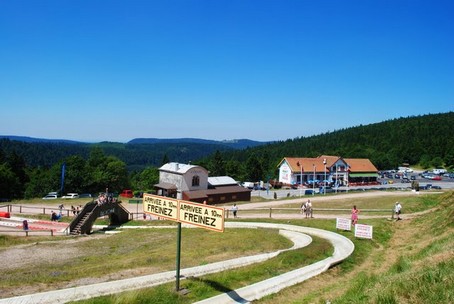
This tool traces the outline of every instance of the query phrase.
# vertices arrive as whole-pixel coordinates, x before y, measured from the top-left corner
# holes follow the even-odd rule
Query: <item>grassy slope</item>
[[[338,267],[334,268],[312,280],[308,281],[262,300],[256,303],[325,303],[329,301],[333,303],[454,303],[454,297],[454,192],[450,192],[439,197],[441,202],[434,211],[411,220],[383,222],[389,220],[371,220],[367,223],[374,225],[374,241],[355,240],[356,250],[352,257]],[[428,207],[432,206],[434,198],[423,197],[421,202],[426,203]]]
[[[325,273],[310,280],[259,301],[257,303],[324,303],[329,300],[333,303],[441,303],[454,302],[453,264],[454,192],[449,192],[440,196],[434,195],[408,199],[403,199],[405,211],[412,212],[430,209],[436,206],[435,211],[415,218],[397,222],[386,219],[361,220],[362,223],[374,225],[374,240],[355,240],[351,232],[340,232],[355,241],[356,250],[348,260]],[[190,303],[198,299],[202,299],[219,292],[223,292],[243,286],[302,265],[306,262],[316,260],[318,255],[330,254],[330,250],[322,240],[317,240],[313,247],[280,256],[268,262],[235,270],[191,280],[182,281],[182,286],[192,291],[186,296],[177,295],[173,292],[174,284],[169,284],[141,291],[126,292],[116,295],[89,300],[88,303]],[[289,220],[291,224],[311,226],[333,231],[333,220],[314,219],[309,221],[299,220]],[[376,200],[377,208],[394,203],[394,198],[388,200]],[[371,202],[366,200],[355,202],[364,209]],[[245,238],[240,235],[233,235],[233,239]],[[221,250],[228,250],[232,246],[224,246]],[[250,235],[245,239],[254,239],[254,235]],[[272,222],[280,222],[277,220],[266,220]]]

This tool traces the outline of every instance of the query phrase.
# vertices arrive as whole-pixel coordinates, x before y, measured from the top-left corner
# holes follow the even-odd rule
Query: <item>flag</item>
[[[65,172],[66,168],[66,164],[64,163],[62,164],[61,173],[61,185],[60,192],[63,196],[64,186]]]

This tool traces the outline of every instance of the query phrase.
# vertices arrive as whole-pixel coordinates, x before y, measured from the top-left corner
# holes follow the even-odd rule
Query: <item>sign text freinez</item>
[[[143,201],[143,212],[167,219],[179,222],[185,223],[220,232],[224,232],[224,209],[222,208],[199,204],[187,201],[172,199],[165,197],[149,194],[144,194]]]
[[[172,199],[148,194],[144,194],[143,201],[143,211],[146,213],[176,221],[178,220],[178,216],[177,212],[178,208],[178,201]]]
[[[208,229],[223,232],[224,228],[224,209],[206,205],[202,205],[195,203],[184,201],[180,201],[179,216],[179,221],[182,222],[202,227]]]

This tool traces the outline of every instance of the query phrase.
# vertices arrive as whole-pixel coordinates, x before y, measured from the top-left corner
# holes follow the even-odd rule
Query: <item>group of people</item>
[[[77,207],[71,206],[71,208],[73,215],[78,215],[80,212],[80,208],[78,205]]]
[[[100,205],[107,203],[115,202],[116,200],[113,196],[112,194],[104,193],[103,193],[99,195],[97,199],[97,204]]]
[[[303,215],[304,213],[306,218],[313,218],[313,211],[312,204],[309,198],[307,201],[302,203],[301,208],[301,212]]]

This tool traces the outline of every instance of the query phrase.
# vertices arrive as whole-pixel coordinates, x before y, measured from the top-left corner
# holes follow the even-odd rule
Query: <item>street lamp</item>
[[[326,158],[323,159],[324,169],[324,195],[326,195],[326,165],[327,161],[326,163]]]
[[[300,193],[300,198],[302,195],[302,166],[298,160],[297,164],[300,168],[300,187],[299,185],[300,191],[299,191]]]
[[[313,177],[313,193],[311,194],[315,195],[315,178],[316,168],[315,164],[313,164],[313,168],[314,172]]]

